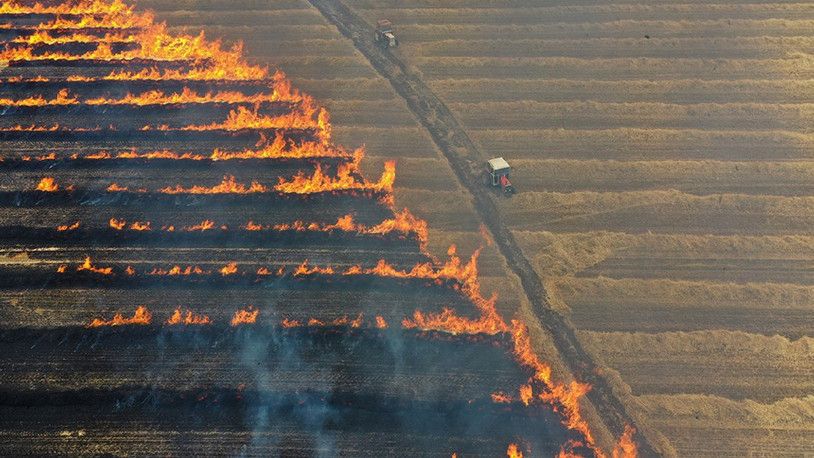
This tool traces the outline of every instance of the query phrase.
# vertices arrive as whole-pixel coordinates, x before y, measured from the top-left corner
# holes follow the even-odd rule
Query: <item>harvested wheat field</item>
[[[421,80],[446,105],[473,144],[462,154],[477,175],[476,161],[503,155],[510,163],[517,194],[508,199],[493,193],[489,199],[544,288],[545,305],[562,315],[656,454],[685,456],[808,456],[814,454],[814,424],[812,331],[814,324],[814,214],[811,124],[814,64],[810,54],[814,9],[807,3],[738,2],[546,2],[345,0],[346,4],[369,24],[384,16],[396,24],[401,45],[390,52],[410,75]]]

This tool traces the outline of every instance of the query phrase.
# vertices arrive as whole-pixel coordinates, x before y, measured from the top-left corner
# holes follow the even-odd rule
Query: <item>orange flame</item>
[[[236,311],[234,316],[231,321],[231,326],[236,326],[242,324],[253,324],[256,320],[259,313],[259,310],[252,311],[252,306],[249,306],[247,310],[240,310]]]
[[[214,221],[208,220],[206,220],[200,223],[201,224],[191,226],[184,229],[188,231],[195,231],[199,230],[202,232],[208,230],[213,229],[215,225]]]
[[[374,183],[364,180],[360,181],[354,176],[358,174],[358,166],[355,162],[340,164],[335,178],[326,175],[318,164],[313,174],[309,177],[302,171],[290,180],[280,177],[279,182],[275,189],[280,192],[301,194],[342,190],[378,191],[391,192],[393,183],[395,179],[395,161],[387,161],[385,165],[385,171],[379,181]]]
[[[80,222],[78,221],[69,226],[67,225],[62,225],[58,226],[57,231],[71,231],[76,229],[80,227]]]
[[[360,328],[365,324],[362,312],[354,320],[346,316],[339,317],[329,321],[322,321],[315,318],[311,318],[306,322],[301,322],[297,320],[293,320],[288,318],[283,319],[280,324],[284,328],[290,328],[307,326],[312,327],[341,326],[345,326],[353,328]],[[382,317],[378,316],[376,319],[376,327],[381,328],[387,328]]]
[[[325,110],[319,107],[299,103],[296,110],[285,114],[274,116],[259,113],[257,108],[251,109],[240,106],[230,112],[225,120],[221,122],[216,122],[206,125],[191,125],[180,128],[186,131],[197,131],[220,130],[235,131],[247,129],[263,130],[283,128],[290,129],[313,129],[323,143],[328,141],[328,134],[320,125],[319,120]],[[151,129],[167,130],[170,128],[161,126],[157,127],[145,126]]]
[[[345,275],[359,275],[363,273],[362,267],[358,265],[356,266],[352,266],[344,271],[342,274]]]
[[[226,266],[220,269],[220,271],[221,275],[225,276],[230,275],[237,273],[237,264],[235,263],[231,263]]]
[[[206,67],[194,67],[188,70],[161,69],[157,68],[146,69],[136,72],[122,70],[113,72],[101,79],[105,80],[134,81],[140,80],[157,81],[186,80],[195,80],[199,81],[210,80],[228,80],[233,81],[262,80],[267,78],[267,70],[259,67],[246,65],[238,55],[226,55],[219,61],[225,66],[221,67],[213,65]],[[242,47],[234,46],[231,51],[241,52]],[[225,64],[235,65],[234,67],[226,66]]]
[[[126,225],[126,221],[122,220],[118,220],[115,218],[111,218],[109,222],[109,226],[114,229],[118,230],[122,230],[125,226]]]
[[[216,160],[245,159],[266,159],[289,158],[316,158],[327,157],[352,158],[359,161],[365,152],[360,148],[351,154],[336,146],[323,143],[306,142],[298,145],[286,141],[282,134],[278,133],[273,141],[269,144],[265,137],[258,144],[259,150],[245,149],[240,152],[234,152],[222,151],[216,148],[209,159]]]
[[[112,267],[100,268],[94,267],[89,256],[86,256],[85,260],[83,264],[77,268],[77,271],[81,271],[85,270],[106,275],[112,274]]]
[[[145,69],[139,72],[115,71],[104,79],[183,79],[206,80],[226,79],[231,80],[264,80],[268,78],[268,70],[249,65],[242,59],[242,44],[238,43],[229,50],[222,49],[219,41],[211,42],[206,41],[203,34],[196,36],[169,36],[164,24],[155,24],[152,13],[134,13],[133,7],[124,5],[120,0],[109,2],[98,0],[93,2],[82,2],[77,5],[42,6],[38,4],[28,6],[12,1],[0,5],[1,11],[16,12],[45,12],[58,15],[53,21],[35,26],[39,32],[32,37],[16,40],[29,45],[44,43],[75,42],[89,42],[88,38],[78,33],[61,38],[47,35],[45,31],[53,29],[66,30],[88,28],[131,29],[129,35],[114,33],[97,39],[97,48],[80,56],[56,52],[32,53],[31,48],[20,48],[7,49],[3,54],[2,60],[65,59],[123,59],[190,60],[208,65],[194,65],[191,69],[179,70]],[[280,72],[273,76],[275,92],[282,95],[295,93]],[[137,43],[137,47],[113,53],[110,44],[116,40]],[[62,17],[63,14],[79,15],[78,18]]]
[[[336,223],[330,224],[307,223],[300,220],[290,223],[284,223],[266,226],[250,221],[241,227],[245,230],[252,231],[270,230],[283,231],[289,230],[304,231],[315,231],[328,232],[336,230],[361,234],[384,235],[395,232],[400,232],[406,235],[414,234],[421,247],[425,249],[427,242],[427,227],[426,222],[415,217],[405,208],[404,211],[394,215],[394,218],[385,220],[375,226],[369,227],[356,223],[351,214],[338,218]]]
[[[174,265],[170,270],[166,270],[155,268],[151,271],[146,274],[149,275],[171,276],[180,275],[185,276],[192,275],[204,275],[212,272],[202,270],[199,266],[188,266],[184,269],[177,265]]]
[[[557,453],[557,458],[584,458],[581,454],[574,452],[574,448],[579,447],[584,447],[584,444],[578,441],[573,440],[569,439],[566,443],[562,445],[558,454]],[[600,454],[597,456],[601,457],[604,456]]]
[[[625,431],[618,441],[612,453],[612,458],[637,458],[638,452],[637,446],[633,439],[633,436],[637,430],[629,425],[625,425]]]
[[[173,315],[165,323],[169,325],[184,324],[211,324],[212,322],[208,316],[204,315],[199,315],[195,314],[190,310],[186,310],[186,314],[183,316],[180,307],[175,310]]]
[[[74,32],[70,34],[60,35],[53,35],[48,29],[41,29],[33,34],[26,36],[19,36],[12,40],[12,43],[21,43],[31,45],[38,45],[42,44],[47,45],[81,43],[94,43],[99,42],[114,43],[135,42],[136,39],[135,35],[122,33],[123,32],[108,33],[103,36],[99,36],[80,32]]]
[[[182,104],[207,104],[218,103],[249,104],[253,105],[268,102],[280,101],[280,94],[275,92],[271,93],[257,93],[249,95],[236,91],[221,91],[213,93],[200,94],[184,86],[182,92],[167,94],[159,90],[151,90],[138,95],[128,94],[119,99],[100,98],[88,99],[83,102],[88,105],[136,105],[136,106]]]
[[[113,153],[103,151],[82,156],[85,160],[136,159],[161,159],[202,161],[206,160],[219,161],[255,159],[327,158],[348,158],[358,162],[364,154],[361,148],[351,154],[336,146],[307,142],[297,145],[286,141],[282,134],[279,132],[271,144],[267,144],[265,139],[258,143],[259,148],[255,150],[247,149],[237,152],[223,151],[216,147],[210,155],[187,153],[182,153],[165,150],[157,150],[146,152],[139,152],[135,147],[128,151]],[[53,154],[34,158],[39,161],[56,159]],[[74,154],[72,158],[77,159],[81,156]],[[29,156],[23,160],[32,160]]]
[[[533,399],[533,387],[529,384],[521,386],[519,391],[520,393],[520,400],[526,405],[530,405]]]
[[[299,321],[295,320],[291,320],[287,318],[286,318],[282,320],[281,325],[283,328],[287,328],[300,327],[301,325]]]
[[[115,105],[132,105],[137,106],[160,105],[195,104],[256,104],[280,101],[280,93],[258,93],[249,95],[236,91],[221,91],[213,93],[200,94],[186,87],[179,93],[166,94],[159,90],[151,90],[138,95],[129,93],[122,97],[114,99],[103,97],[86,99],[81,101],[77,98],[69,95],[69,90],[64,88],[52,99],[46,99],[41,95],[16,100],[5,98],[0,98],[0,105],[20,107],[26,107],[85,104],[90,106]],[[74,76],[68,80],[79,81],[87,81],[87,78]],[[224,159],[227,152],[223,157],[216,151],[213,155],[212,159]],[[87,36],[93,40],[99,37]],[[296,96],[297,101],[302,98]],[[60,40],[66,40],[63,36]],[[327,147],[323,149],[330,151]]]
[[[349,326],[353,328],[358,328],[362,326],[363,320],[363,315],[360,313],[356,319],[351,320],[346,316],[334,320],[330,323],[334,326]]]
[[[496,403],[508,403],[512,402],[512,398],[501,391],[501,392],[491,394],[492,401]]]
[[[57,123],[52,126],[38,126],[34,124],[28,126],[18,125],[8,128],[2,129],[2,131],[29,132],[51,132],[62,131],[85,132],[93,132],[102,130],[103,129],[99,126],[87,128],[83,127],[73,127],[69,129],[61,126]],[[111,126],[112,130],[116,129]]]
[[[403,319],[402,326],[407,329],[411,329],[415,328],[422,329],[441,330],[453,334],[495,334],[505,331],[503,323],[486,316],[482,316],[476,319],[471,319],[460,317],[452,310],[445,308],[441,314],[431,313],[425,314],[419,311],[415,311],[412,319]]]
[[[323,268],[315,267],[309,268],[308,263],[308,259],[305,259],[301,265],[294,271],[293,275],[296,276],[318,274],[325,274],[330,275],[335,273],[332,267]]]
[[[468,264],[462,264],[453,246],[449,249],[450,260],[442,265],[435,265],[429,262],[415,265],[411,271],[398,270],[384,260],[380,260],[376,267],[364,269],[360,266],[352,266],[343,271],[341,275],[374,275],[397,278],[415,278],[435,280],[456,280],[462,283],[461,290],[481,312],[481,316],[476,319],[463,318],[456,315],[453,310],[446,309],[440,314],[433,313],[425,314],[419,311],[415,312],[412,319],[402,320],[402,326],[408,329],[415,328],[429,330],[436,330],[458,334],[474,334],[478,333],[495,334],[508,331],[509,327],[496,312],[495,307],[496,296],[486,301],[481,295],[477,275],[477,259],[481,249],[474,252]],[[307,259],[295,270],[294,275],[308,275],[317,273],[330,275],[336,273],[332,267],[321,268],[317,267],[310,267]]]
[[[533,372],[533,378],[546,384],[551,383],[551,369],[549,365],[540,361],[536,353],[532,350],[531,339],[526,325],[518,320],[512,320],[512,338],[514,345],[514,353],[515,357],[521,365],[531,368]]]
[[[151,231],[151,223],[149,222],[136,222],[132,223],[129,229],[131,230],[140,231]]]
[[[185,36],[171,37],[166,31],[165,24],[153,24],[151,15],[122,14],[96,19],[87,15],[78,21],[74,20],[65,20],[59,17],[50,23],[38,25],[38,29],[97,27],[109,28],[119,26],[135,27],[146,26],[141,30],[134,30],[134,40],[139,46],[118,51],[114,53],[110,42],[97,42],[96,48],[80,55],[54,51],[36,52],[31,47],[9,48],[0,53],[0,60],[24,60],[29,61],[59,59],[64,60],[78,60],[83,59],[110,60],[150,59],[164,61],[174,61],[183,60],[204,62],[208,61],[215,66],[224,65],[236,65],[234,69],[219,69],[221,73],[236,75],[243,73],[250,73],[263,78],[268,72],[247,65],[241,60],[242,45],[237,45],[229,51],[222,51],[219,41],[207,43],[202,32],[197,37]]]
[[[385,329],[388,327],[387,323],[383,317],[381,316],[376,316],[376,327],[381,329]]]
[[[71,4],[68,2],[45,6],[38,2],[33,4],[27,3],[22,3],[16,0],[10,0],[0,6],[0,14],[56,14],[69,15],[92,14],[132,14],[133,7],[129,7],[120,0],[85,0],[77,4]]]
[[[137,57],[137,53],[133,51],[124,51],[113,54],[110,43],[99,42],[95,49],[80,55],[72,54],[64,52],[55,52],[35,53],[34,47],[8,47],[2,52],[0,52],[0,59],[8,61],[36,61],[59,60],[117,60],[132,59]]]
[[[33,161],[34,160],[41,161],[49,160],[53,160],[56,159],[56,154],[52,152],[51,154],[45,155],[33,157]],[[24,155],[20,157],[24,161],[31,161],[32,157]]]
[[[122,187],[115,183],[112,183],[107,189],[106,187],[106,191],[111,192],[122,192],[129,191],[129,187]]]
[[[399,231],[406,234],[411,233],[416,234],[421,250],[426,251],[428,240],[427,222],[416,217],[406,208],[401,212],[395,214],[393,219],[389,219],[365,231],[371,234],[386,234],[395,231]]]
[[[519,363],[533,370],[532,382],[536,381],[542,383],[545,389],[535,395],[531,384],[521,387],[521,397],[527,406],[534,398],[549,404],[559,404],[563,406],[562,413],[565,418],[564,422],[568,428],[582,432],[589,447],[597,451],[594,438],[589,426],[582,416],[579,409],[579,400],[591,389],[590,385],[574,381],[567,385],[552,383],[551,378],[551,369],[549,365],[542,363],[532,349],[527,326],[518,320],[512,320],[512,337],[514,344],[514,354]]]
[[[169,194],[179,194],[183,193],[196,194],[213,194],[230,193],[243,194],[268,192],[266,188],[254,180],[248,189],[243,183],[237,183],[234,176],[226,175],[220,184],[209,188],[200,186],[194,186],[190,188],[184,188],[178,184],[175,188],[168,187],[160,190],[159,192]]]
[[[80,75],[71,75],[66,78],[66,81],[71,82],[90,82],[94,81],[94,78],[82,76]]]
[[[83,16],[79,19],[66,19],[60,15],[50,22],[37,25],[36,29],[43,30],[48,29],[52,30],[56,29],[69,30],[73,29],[92,28],[129,29],[131,28],[146,27],[152,26],[153,17],[151,13],[147,12],[142,15],[118,14],[112,14],[102,18],[98,18],[94,15],[87,15]]]
[[[323,228],[317,223],[306,223],[300,220],[298,220],[293,223],[286,223],[274,225],[273,228],[274,230],[283,231],[293,230],[298,231],[305,231],[309,230],[314,231],[318,231]]]
[[[0,105],[16,106],[21,107],[45,106],[50,105],[74,105],[79,103],[77,99],[69,96],[69,92],[68,89],[62,89],[54,99],[48,100],[44,99],[41,95],[31,97],[23,99],[15,100],[3,98],[0,98]],[[45,157],[44,159],[50,158],[53,159],[53,157]]]
[[[363,269],[359,266],[353,266],[344,271],[343,275],[365,274],[399,278],[415,278],[435,280],[457,280],[463,285],[462,290],[489,319],[497,322],[501,320],[494,310],[494,297],[488,301],[480,296],[480,288],[477,275],[477,262],[481,249],[476,250],[471,257],[469,263],[463,264],[456,253],[455,247],[453,244],[447,252],[451,259],[443,264],[429,262],[416,264],[410,271],[398,270],[384,260],[380,260],[374,268]],[[497,333],[508,329],[505,323],[497,326]]]
[[[479,282],[477,276],[477,259],[480,249],[473,254],[470,264],[462,265],[453,245],[449,251],[450,260],[440,269],[434,269],[427,265],[419,265],[413,269],[415,273],[431,278],[455,278],[463,283],[461,290],[481,312],[480,318],[472,319],[457,316],[456,312],[445,308],[442,313],[432,313],[426,314],[415,310],[412,319],[403,319],[402,326],[407,329],[413,328],[442,331],[456,334],[495,333],[511,331],[514,357],[521,365],[532,370],[533,374],[529,384],[520,388],[520,400],[528,405],[534,401],[559,406],[566,426],[582,433],[588,446],[599,456],[604,456],[602,451],[596,446],[592,432],[579,411],[579,401],[590,389],[589,385],[577,382],[573,382],[567,385],[552,383],[551,378],[551,368],[540,360],[532,348],[528,328],[518,320],[513,320],[510,328],[495,309],[496,295],[487,301],[481,295]],[[385,263],[381,262],[374,271],[378,275],[399,276],[410,275],[402,271],[397,271]],[[539,390],[532,387],[536,382],[542,385]]]
[[[122,314],[118,313],[110,320],[105,320],[97,318],[87,325],[88,328],[104,326],[117,326],[130,324],[149,325],[152,319],[152,315],[145,306],[139,306],[135,312],[132,318],[124,318]]]
[[[511,444],[510,444],[507,450],[507,456],[510,458],[523,458],[523,453],[519,450],[517,445],[513,443]]]
[[[331,321],[325,322],[319,320],[311,317],[307,323],[307,326],[314,327],[337,326],[349,326],[353,328],[358,328],[362,326],[363,321],[362,314],[360,314],[356,319],[352,320],[345,316],[337,318]],[[295,322],[289,322],[290,324]]]
[[[50,177],[43,177],[36,187],[36,191],[50,192],[54,192],[58,191],[59,187],[55,182],[54,178]]]
[[[327,227],[329,229],[337,229],[342,230],[347,232],[351,232],[358,229],[353,220],[353,216],[350,214],[348,214],[343,217],[339,218],[336,223]]]

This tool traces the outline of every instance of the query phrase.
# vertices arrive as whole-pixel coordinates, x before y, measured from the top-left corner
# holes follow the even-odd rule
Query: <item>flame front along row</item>
[[[25,189],[15,189],[8,199],[18,207],[54,208],[61,205],[84,209],[109,206],[123,211],[104,225],[73,218],[50,227],[65,241],[91,230],[103,231],[108,241],[125,232],[162,234],[219,231],[227,235],[248,232],[297,232],[361,238],[399,233],[400,238],[415,241],[419,254],[429,260],[403,269],[382,258],[372,265],[316,266],[303,259],[301,264],[243,269],[238,261],[214,268],[175,264],[145,270],[134,264],[99,266],[88,257],[79,265],[60,264],[51,274],[55,281],[75,274],[92,283],[107,276],[123,282],[130,278],[195,277],[205,284],[229,278],[249,277],[258,284],[282,278],[321,277],[327,284],[339,277],[419,279],[431,287],[448,285],[478,312],[468,317],[451,307],[438,311],[415,310],[394,324],[382,316],[350,310],[340,318],[264,319],[261,310],[248,305],[235,310],[228,321],[229,327],[319,328],[430,331],[451,335],[493,336],[508,339],[510,355],[528,378],[527,383],[494,393],[488,402],[554,410],[563,424],[578,437],[560,445],[560,456],[609,456],[600,446],[579,405],[591,386],[578,382],[555,382],[550,367],[534,352],[528,326],[518,319],[507,320],[497,312],[496,296],[483,297],[476,267],[480,248],[464,263],[451,248],[444,263],[427,254],[428,225],[408,211],[394,212],[395,161],[386,161],[381,179],[370,182],[360,171],[364,150],[349,151],[332,142],[329,114],[310,97],[292,88],[284,74],[246,63],[240,43],[228,49],[203,37],[172,34],[148,12],[139,12],[120,0],[95,0],[37,3],[20,0],[0,4],[0,32],[6,39],[0,58],[8,67],[0,72],[0,107],[7,115],[0,123],[0,139],[7,142],[32,141],[39,145],[63,142],[71,147],[48,152],[4,152],[0,166],[33,171],[39,162],[48,166],[69,163],[71,167],[41,175]],[[215,223],[216,215],[197,224],[154,222],[122,204],[123,197],[136,196],[147,211],[154,200],[170,198],[234,197],[241,206],[253,207],[267,193],[294,199],[295,206],[336,205],[339,212],[329,223],[293,218],[286,222],[266,223],[247,217],[239,226]],[[220,183],[174,182],[154,188],[126,186],[110,179],[99,189],[83,187],[73,174],[89,165],[110,162],[104,174],[116,175],[116,168],[178,160],[180,168],[197,161],[211,167],[243,167],[252,160],[258,177],[246,183],[227,173]],[[174,305],[174,311],[159,319],[144,305],[133,311],[120,311],[89,318],[83,328],[126,330],[134,326],[160,324],[171,328],[216,326],[228,320]],[[383,210],[389,215],[375,222],[359,223],[357,214],[340,207],[350,200]],[[294,159],[308,165],[275,183],[264,182],[264,172]],[[610,456],[637,456],[633,428],[625,429]],[[508,457],[535,453],[518,437],[518,444],[505,444]],[[331,196],[330,204],[308,199],[315,196]],[[186,207],[176,207],[177,214],[190,210]]]

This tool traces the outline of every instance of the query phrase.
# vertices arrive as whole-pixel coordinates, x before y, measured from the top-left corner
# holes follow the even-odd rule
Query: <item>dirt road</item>
[[[544,286],[530,263],[524,256],[513,235],[498,217],[499,213],[486,188],[480,182],[480,165],[486,158],[481,154],[467,135],[462,125],[438,96],[434,93],[397,58],[380,47],[372,40],[373,32],[369,24],[339,1],[310,0],[345,36],[351,39],[356,47],[379,73],[390,81],[393,87],[406,101],[408,105],[448,160],[458,180],[472,196],[476,209],[514,273],[520,278],[525,292],[539,321],[551,335],[560,353],[578,380],[588,383],[594,388],[587,395],[611,432],[618,435],[623,433],[625,425],[635,425],[622,404],[613,394],[610,386],[598,372],[592,357],[583,349],[572,329],[561,316],[548,305]],[[655,454],[641,435],[637,435],[641,453],[646,456]]]

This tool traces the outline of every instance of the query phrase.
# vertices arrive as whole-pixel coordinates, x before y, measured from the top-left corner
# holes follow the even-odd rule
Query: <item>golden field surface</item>
[[[804,3],[736,2],[556,2],[477,0],[345,0],[345,4],[372,24],[381,17],[392,19],[402,45],[391,52],[448,104],[484,156],[504,156],[514,167],[512,180],[519,192],[512,198],[494,197],[504,220],[546,286],[550,305],[567,317],[651,445],[665,456],[805,456],[814,454],[814,212],[811,116],[814,112],[814,40],[808,36],[814,25],[814,6]],[[245,41],[248,56],[283,69],[296,87],[316,97],[331,112],[335,141],[353,147],[367,145],[369,174],[376,175],[385,159],[398,158],[395,200],[429,222],[432,252],[440,254],[453,242],[465,256],[481,244],[478,215],[436,146],[399,95],[307,0],[245,1],[241,2],[141,0],[138,6],[155,10],[172,28]],[[495,247],[488,247],[481,261],[485,289],[498,291],[503,315],[529,314],[523,291]],[[568,378],[541,332],[535,334],[560,378]]]
[[[462,2],[353,0],[348,2],[371,23],[381,15],[397,23],[402,45],[395,53],[435,91],[456,114],[484,156],[504,156],[513,166],[517,196],[498,202],[503,217],[547,287],[551,305],[569,318],[582,342],[603,365],[616,390],[653,446],[663,454],[687,456],[798,456],[814,454],[814,415],[812,339],[814,266],[811,129],[812,73],[810,26],[814,11],[805,3],[603,2]]]

